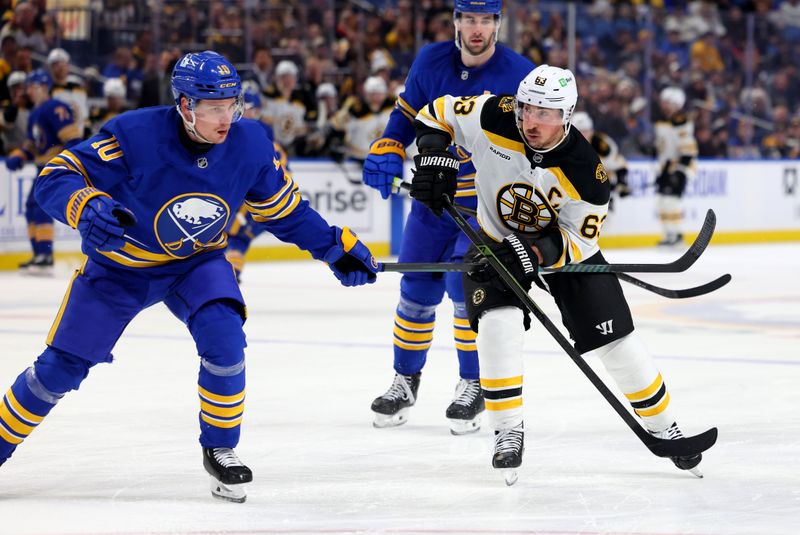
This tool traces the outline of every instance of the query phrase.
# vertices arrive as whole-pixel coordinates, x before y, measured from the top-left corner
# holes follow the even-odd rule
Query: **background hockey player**
[[[580,354],[594,350],[651,434],[668,439],[683,437],[669,408],[670,397],[665,384],[650,354],[636,335],[630,311],[615,274],[556,273],[540,277],[537,265],[556,268],[571,263],[605,263],[597,241],[606,213],[611,189],[605,169],[588,141],[569,125],[578,94],[574,75],[568,70],[542,64],[525,77],[515,96],[442,97],[422,109],[417,116],[417,144],[421,152],[415,159],[412,196],[436,212],[442,212],[442,195],[456,196],[458,159],[445,149],[452,141],[473,153],[481,232],[493,246],[493,252],[528,291],[534,282],[551,293]],[[522,388],[523,384],[523,337],[531,322],[527,309],[490,266],[463,277],[470,325],[478,332],[477,342],[481,363],[481,381],[489,422],[495,433],[493,467],[504,470],[507,483],[512,484],[521,463],[524,443]],[[672,458],[678,467],[699,475],[698,466],[702,455]],[[472,261],[478,256],[474,246],[466,256]]]
[[[609,212],[613,211],[615,197],[624,198],[630,195],[631,191],[627,182],[628,166],[626,158],[620,153],[617,143],[609,136],[603,132],[595,131],[592,118],[585,112],[576,112],[572,118],[571,123],[590,143],[599,156],[608,175],[612,195],[609,201]]]
[[[242,205],[231,220],[226,231],[228,235],[228,246],[225,254],[227,259],[234,269],[237,281],[241,282],[241,278],[245,263],[245,256],[255,238],[266,230],[264,226],[257,223],[246,205]],[[252,81],[245,81],[242,86],[243,102],[244,107],[243,118],[256,121],[259,126],[264,129],[268,139],[272,144],[276,159],[279,161],[285,177],[290,180],[292,179],[285,151],[279,143],[275,141],[272,127],[262,120],[262,101],[260,97],[260,91],[256,83]]]
[[[235,455],[244,409],[245,388],[244,333],[245,305],[233,272],[224,256],[226,224],[235,208],[245,203],[257,221],[279,238],[309,251],[313,257],[327,262],[340,283],[350,287],[375,281],[377,265],[369,251],[348,228],[331,227],[300,197],[297,186],[283,172],[264,129],[253,121],[236,122],[242,111],[240,79],[232,64],[215,52],[206,52],[183,55],[173,70],[172,83],[176,106],[151,108],[129,112],[111,120],[99,134],[52,159],[41,173],[36,197],[51,215],[79,230],[88,260],[75,274],[47,339],[47,347],[32,366],[19,375],[0,404],[0,465],[68,391],[77,389],[96,363],[112,361],[111,350],[129,322],[143,309],[161,301],[186,325],[194,339],[201,362],[198,381],[200,438],[204,466],[212,477],[212,494],[222,498],[244,502],[242,484],[252,480],[252,472]]]
[[[667,246],[676,245],[683,242],[682,226],[683,209],[681,200],[686,188],[687,182],[693,173],[695,159],[698,153],[697,143],[694,134],[694,124],[683,110],[686,99],[684,91],[677,87],[667,87],[662,90],[659,96],[660,109],[663,115],[655,124],[655,146],[659,169],[659,173],[656,179],[657,207],[663,231],[663,237],[659,244]]]
[[[351,96],[331,120],[332,126],[337,130],[344,133],[344,156],[362,162],[366,159],[369,153],[371,143],[382,134],[388,122],[395,103],[394,99],[388,97],[388,87],[385,80],[379,76],[369,76],[363,84],[363,97],[357,96]]]
[[[6,166],[11,171],[19,170],[28,161],[34,162],[40,170],[49,160],[63,149],[81,140],[83,132],[82,127],[75,120],[69,105],[62,101],[50,98],[51,79],[46,71],[40,69],[30,72],[26,79],[26,92],[33,105],[28,121],[27,138],[22,147],[14,149],[6,160]],[[25,215],[28,226],[28,235],[32,246],[33,254],[31,259],[19,266],[22,271],[32,275],[42,276],[53,275],[53,248],[54,226],[53,218],[39,204],[35,196],[35,190],[39,181],[38,177],[34,182],[27,197],[25,208]]]
[[[414,62],[382,138],[373,142],[364,165],[363,178],[365,183],[379,190],[384,199],[389,197],[394,177],[402,177],[405,148],[414,140],[413,121],[418,110],[427,103],[445,94],[474,95],[486,92],[511,94],[533,66],[528,60],[497,42],[502,7],[500,0],[456,0],[454,19],[456,33],[455,42],[434,43],[423,48]],[[459,435],[479,429],[479,416],[484,407],[480,393],[478,360],[475,336],[467,320],[462,288],[459,274],[412,273],[402,275],[394,329],[394,380],[388,391],[373,401],[374,425],[380,427],[399,425],[406,421],[408,409],[416,400],[420,377],[433,337],[436,309],[446,290],[454,305],[454,338],[459,361],[459,379],[453,401],[446,411],[452,432]],[[413,202],[403,234],[399,262],[434,262],[461,259],[469,243],[452,220],[435,216],[419,203]],[[457,198],[460,204],[475,207],[474,169],[466,152],[454,146],[453,151],[461,161]],[[469,113],[475,104],[465,100],[460,113]]]

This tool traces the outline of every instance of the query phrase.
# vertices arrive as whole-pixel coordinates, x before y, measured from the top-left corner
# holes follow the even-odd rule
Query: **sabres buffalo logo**
[[[557,212],[553,208],[544,195],[528,183],[513,183],[503,187],[499,190],[496,198],[497,212],[506,226],[515,232],[538,232],[557,220]]]
[[[224,229],[226,228],[230,213],[229,207],[221,198],[214,195],[201,193],[191,193],[174,197],[161,208],[155,218],[155,228],[158,241],[167,254],[176,258],[186,258],[204,249],[221,244],[225,239]]]

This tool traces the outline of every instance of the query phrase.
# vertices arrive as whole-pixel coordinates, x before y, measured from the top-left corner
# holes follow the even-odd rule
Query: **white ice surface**
[[[444,414],[457,379],[457,360],[452,346],[451,307],[446,301],[439,309],[440,322],[423,376],[418,401],[404,427],[378,430],[371,426],[370,402],[391,383],[393,313],[398,295],[399,274],[386,273],[371,287],[342,289],[324,265],[315,263],[270,263],[247,266],[243,289],[249,305],[247,411],[238,453],[256,474],[245,504],[228,504],[211,499],[198,445],[196,376],[199,362],[187,331],[161,304],[136,317],[115,349],[116,363],[96,366],[78,392],[69,393],[0,470],[0,534],[285,534],[312,533],[453,534],[602,534],[795,535],[800,531],[800,244],[727,247],[713,245],[688,273],[641,277],[672,288],[691,286],[730,271],[734,282],[709,296],[674,302],[625,285],[639,331],[656,358],[672,394],[672,406],[685,432],[693,434],[717,425],[721,437],[701,463],[706,478],[696,479],[649,453],[544,330],[537,325],[527,336],[525,356],[526,452],[518,483],[510,488],[490,466],[490,431],[458,437],[449,434]],[[29,279],[10,273],[0,274],[0,384],[2,392],[41,350],[70,275],[63,265],[54,280]],[[658,262],[672,260],[678,253],[642,249],[607,251],[610,262]],[[561,324],[550,298],[537,291],[532,296]]]

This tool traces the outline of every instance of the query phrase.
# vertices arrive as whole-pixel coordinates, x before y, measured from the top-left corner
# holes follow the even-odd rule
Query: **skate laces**
[[[508,429],[503,429],[496,431],[495,440],[495,453],[518,452],[522,447],[524,433],[522,425],[521,425]]]
[[[227,468],[233,466],[245,466],[237,457],[233,449],[229,448],[215,448],[212,450],[214,459],[221,465]]]
[[[681,439],[685,437],[675,421],[670,427],[661,431],[653,432],[651,433],[658,438],[668,440],[672,440]]]
[[[414,395],[410,387],[411,377],[402,375],[398,373],[396,373],[392,384],[388,391],[381,397],[392,400],[406,399],[412,404],[415,402]]]
[[[468,380],[461,378],[456,387],[453,402],[455,405],[470,406],[480,394],[481,389],[479,381],[475,380]]]

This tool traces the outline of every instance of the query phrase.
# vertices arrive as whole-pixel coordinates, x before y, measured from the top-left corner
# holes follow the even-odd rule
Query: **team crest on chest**
[[[204,193],[190,193],[174,197],[162,206],[155,218],[155,227],[157,239],[165,252],[174,258],[186,258],[204,249],[220,245],[225,239],[224,233],[230,214],[229,208],[223,199],[215,195]]]
[[[497,212],[506,227],[515,232],[537,232],[554,223],[557,217],[557,213],[543,194],[528,183],[512,183],[500,189],[497,195]]]

